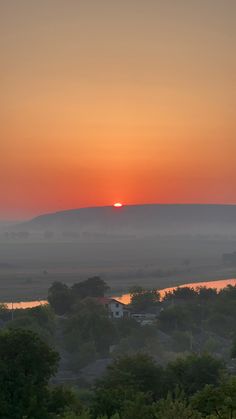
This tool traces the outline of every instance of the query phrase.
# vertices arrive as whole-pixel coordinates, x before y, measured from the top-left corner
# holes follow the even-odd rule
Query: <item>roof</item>
[[[99,297],[98,296],[97,301],[104,305],[109,304],[113,302],[118,303],[123,306],[124,306],[126,305],[121,302],[113,298],[107,297]]]

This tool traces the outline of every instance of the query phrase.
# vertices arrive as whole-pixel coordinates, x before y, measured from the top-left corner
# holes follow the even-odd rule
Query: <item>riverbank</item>
[[[200,287],[213,288],[219,291],[229,285],[236,286],[236,278],[234,279],[224,279],[191,283],[187,283],[179,285],[181,287],[187,287],[191,288],[196,289]],[[24,309],[31,308],[47,304],[47,300],[32,300],[34,301],[11,302],[7,302],[3,304],[6,304],[8,309]],[[129,304],[131,299],[129,292],[121,295],[113,295],[116,299],[124,304]],[[177,288],[178,286],[177,284],[176,286],[160,289],[160,294],[161,300],[167,292],[170,292]]]
[[[139,275],[135,276],[135,272],[131,277],[122,276],[120,279],[117,273],[115,278],[112,278],[112,271],[110,276],[107,271],[98,273],[109,285],[111,289],[111,295],[119,295],[128,293],[130,288],[135,285],[139,285],[148,288],[162,289],[176,286],[188,283],[193,283],[205,281],[212,281],[226,279],[236,278],[236,269],[220,265],[206,265],[197,267],[189,267],[180,271],[180,272],[160,277],[147,276],[143,277]],[[38,300],[37,301],[46,300],[48,289],[54,280],[64,282],[70,286],[74,283],[84,279],[84,276],[80,276],[79,273],[70,271],[56,272],[50,271],[46,274],[26,271],[27,272],[11,272],[0,273],[0,297],[1,301],[16,301],[14,302]],[[93,272],[93,275],[87,275],[86,277],[98,274],[97,272]]]

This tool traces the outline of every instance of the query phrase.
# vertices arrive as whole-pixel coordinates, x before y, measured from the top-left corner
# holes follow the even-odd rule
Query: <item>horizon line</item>
[[[10,223],[19,222],[30,221],[42,216],[57,214],[59,213],[80,210],[92,209],[101,208],[114,208],[114,203],[109,205],[101,205],[87,206],[68,208],[52,210],[53,211],[46,211],[38,214],[32,215],[27,216],[22,218],[0,218],[0,223]],[[126,207],[141,206],[152,206],[156,205],[161,206],[236,206],[236,203],[205,203],[197,202],[191,203],[187,202],[179,203],[174,202],[172,203],[160,203],[156,202],[148,203],[128,203],[122,202],[122,207],[115,210],[121,210]]]

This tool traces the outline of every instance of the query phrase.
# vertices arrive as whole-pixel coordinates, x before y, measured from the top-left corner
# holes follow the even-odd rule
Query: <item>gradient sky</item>
[[[86,206],[109,205],[117,200],[127,203],[236,203],[236,122],[235,118],[236,92],[236,61],[235,57],[236,35],[236,0],[0,0],[1,107],[0,122],[0,218],[21,218],[61,209]]]

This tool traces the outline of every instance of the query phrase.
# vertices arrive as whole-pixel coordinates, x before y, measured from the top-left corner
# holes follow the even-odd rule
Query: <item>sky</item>
[[[0,0],[0,87],[0,219],[28,218],[42,213],[71,208],[106,205],[119,201],[129,204],[156,203],[236,203],[236,123],[235,116],[236,94],[236,0]]]

